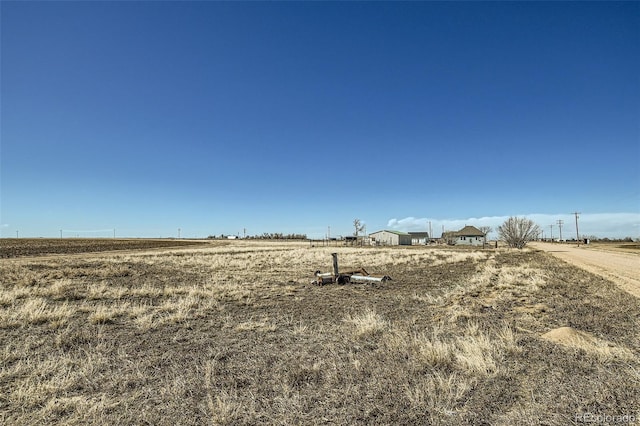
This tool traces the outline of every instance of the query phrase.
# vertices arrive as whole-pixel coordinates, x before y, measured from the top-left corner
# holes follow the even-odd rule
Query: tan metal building
[[[399,231],[389,230],[382,230],[369,234],[370,240],[372,245],[411,245],[412,241],[411,235],[407,233]]]

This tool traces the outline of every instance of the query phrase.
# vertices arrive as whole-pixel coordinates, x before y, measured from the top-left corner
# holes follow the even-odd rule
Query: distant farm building
[[[466,226],[458,231],[448,236],[447,242],[457,245],[462,246],[466,245],[471,246],[484,246],[485,242],[485,234],[477,228],[473,226]]]
[[[414,245],[424,245],[429,244],[430,241],[428,232],[408,232],[411,237],[411,244]]]
[[[405,232],[389,230],[382,230],[370,234],[369,236],[372,245],[412,245],[412,238],[410,234]]]

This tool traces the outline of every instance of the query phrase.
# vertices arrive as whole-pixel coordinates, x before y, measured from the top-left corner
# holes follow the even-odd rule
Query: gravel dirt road
[[[567,262],[593,273],[597,274],[614,282],[623,290],[639,298],[640,298],[640,254],[614,252],[602,250],[595,250],[585,246],[576,247],[572,245],[545,243],[536,242],[529,245],[533,248],[543,250]]]

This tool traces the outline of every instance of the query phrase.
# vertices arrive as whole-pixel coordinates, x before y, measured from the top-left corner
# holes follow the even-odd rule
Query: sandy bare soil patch
[[[546,251],[563,260],[613,281],[617,284],[624,290],[633,295],[640,298],[640,254],[626,252],[626,253],[610,251],[601,249],[592,249],[588,246],[584,245],[577,247],[573,245],[544,243],[537,242],[531,244],[532,247]]]
[[[313,248],[303,244],[235,242],[229,245],[128,253],[112,253],[87,257],[69,256],[0,261],[0,424],[152,424],[156,425],[355,424],[513,425],[518,424],[567,425],[586,412],[598,415],[637,415],[640,398],[640,300],[630,297],[611,282],[535,250],[464,250],[429,248]],[[391,274],[394,280],[385,283],[317,286],[310,284],[315,269],[330,270],[334,250],[345,270],[362,266],[372,274]]]

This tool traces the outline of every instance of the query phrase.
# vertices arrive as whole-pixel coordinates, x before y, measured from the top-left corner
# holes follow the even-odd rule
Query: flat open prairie
[[[226,244],[96,254],[7,259],[0,261],[0,424],[63,424],[431,424],[554,425],[581,424],[592,415],[613,423],[611,415],[638,420],[640,403],[640,300],[620,290],[615,284],[537,250],[460,250],[431,247],[311,247],[307,244],[236,241]],[[315,270],[331,271],[331,252],[338,252],[341,269],[363,267],[373,274],[389,274],[394,280],[383,283],[315,286],[310,284]]]

